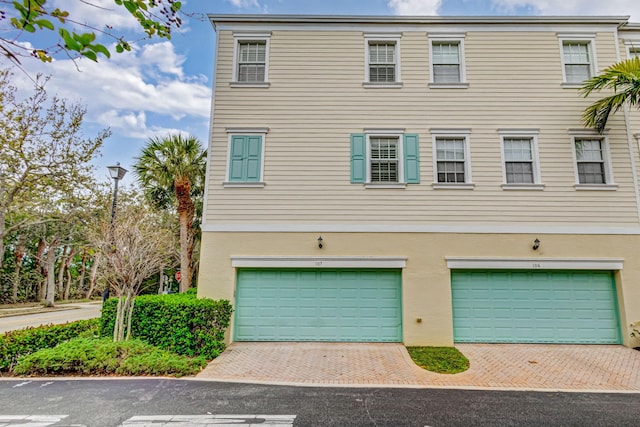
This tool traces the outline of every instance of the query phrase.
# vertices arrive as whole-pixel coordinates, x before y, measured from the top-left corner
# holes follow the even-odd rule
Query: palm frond
[[[626,104],[632,106],[636,106],[640,105],[640,58],[636,57],[613,64],[607,68],[600,74],[586,81],[581,88],[579,92],[582,96],[587,97],[593,92],[598,92],[604,89],[614,90],[614,94],[596,101],[585,109],[582,119],[585,126],[596,129],[600,134],[604,131],[610,115],[616,112]]]

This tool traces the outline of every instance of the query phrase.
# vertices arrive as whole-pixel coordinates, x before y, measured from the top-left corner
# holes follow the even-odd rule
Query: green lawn
[[[426,370],[433,372],[447,374],[454,374],[466,371],[469,367],[469,360],[454,347],[406,347],[415,364]]]

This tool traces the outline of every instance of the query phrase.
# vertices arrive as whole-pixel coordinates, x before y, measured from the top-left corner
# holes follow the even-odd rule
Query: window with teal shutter
[[[417,134],[406,134],[404,137],[404,174],[405,182],[409,184],[418,183],[420,182],[419,144],[419,139]]]
[[[262,136],[256,135],[235,135],[231,137],[230,154],[229,177],[229,182],[259,182],[261,179]]]
[[[364,183],[366,179],[366,138],[365,134],[351,134],[351,183]]]

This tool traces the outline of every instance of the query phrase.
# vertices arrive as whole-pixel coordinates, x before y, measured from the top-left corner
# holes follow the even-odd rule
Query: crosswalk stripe
[[[145,416],[135,416],[130,418],[118,427],[185,427],[197,425],[199,427],[249,427],[253,426],[262,427],[280,426],[278,427],[292,426],[297,415],[147,415]]]

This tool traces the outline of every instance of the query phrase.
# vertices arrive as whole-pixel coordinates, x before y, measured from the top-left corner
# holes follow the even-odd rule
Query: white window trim
[[[222,183],[224,188],[261,188],[265,186],[264,173],[264,164],[266,140],[266,136],[270,128],[264,127],[234,127],[232,128],[225,128],[228,135],[227,157],[225,175],[225,181]],[[260,181],[256,182],[243,182],[229,181],[231,153],[231,144],[233,136],[261,136],[262,140],[261,147]]]
[[[473,189],[475,185],[472,180],[471,167],[470,142],[471,129],[431,129],[430,132],[432,135],[432,147],[433,169],[433,182],[432,187],[435,189]],[[444,138],[442,137],[464,138],[465,170],[465,183],[446,183],[438,182],[437,171],[437,138]]]
[[[303,268],[382,268],[395,269],[406,268],[407,257],[344,256],[324,257],[298,256],[237,256],[231,255],[231,266],[234,268]]]
[[[363,88],[398,88],[402,87],[401,70],[401,47],[400,45],[401,33],[378,33],[374,34],[364,34],[364,51],[365,55],[364,62],[365,63]],[[370,81],[369,54],[369,43],[378,41],[383,42],[389,42],[391,41],[395,43],[396,54],[395,75],[396,79],[395,82],[390,82],[378,83]]]
[[[270,32],[234,32],[234,42],[233,63],[232,80],[229,84],[233,87],[270,87],[269,78],[270,48]],[[238,47],[240,42],[248,42],[250,41],[265,42],[265,75],[264,82],[238,82]]]
[[[544,184],[542,184],[538,148],[538,135],[539,131],[536,129],[499,129],[498,131],[500,138],[503,181],[501,185],[502,189],[507,190],[544,190]],[[506,176],[506,160],[504,148],[504,139],[521,138],[531,140],[533,179],[533,184],[515,183],[508,183]]]
[[[561,86],[564,88],[579,88],[584,84],[581,82],[568,82],[566,75],[566,65],[564,59],[564,47],[563,45],[565,41],[571,41],[587,43],[588,51],[591,59],[590,64],[590,73],[591,77],[595,76],[598,69],[597,62],[595,40],[596,39],[595,34],[583,34],[557,33],[558,37],[562,72],[562,82]]]
[[[463,257],[446,257],[447,267],[450,269],[502,269],[509,270],[513,269],[532,270],[609,270],[618,271],[623,270],[624,259],[608,258],[505,258]]]
[[[617,190],[618,186],[615,182],[613,173],[608,136],[599,134],[588,130],[583,131],[570,131],[575,181],[574,188],[577,190],[611,190],[609,191]],[[576,139],[599,139],[603,145],[601,146],[604,158],[603,160],[605,172],[605,184],[584,184],[580,183],[579,178],[576,149],[575,145]]]
[[[624,43],[626,50],[627,59],[628,59],[632,58],[631,51],[632,49],[636,49],[640,50],[640,39],[624,39]]]
[[[464,44],[465,34],[428,34],[429,48],[429,62],[430,66],[429,81],[429,88],[467,88],[469,85],[467,81],[466,72],[465,51]],[[434,81],[433,44],[435,42],[457,42],[459,46],[460,70],[460,83],[438,83]]]
[[[366,171],[365,188],[406,188],[406,183],[404,175],[404,129],[363,129],[366,137]],[[371,162],[370,153],[371,149],[370,138],[373,137],[390,137],[398,139],[398,183],[388,182],[371,182]]]

